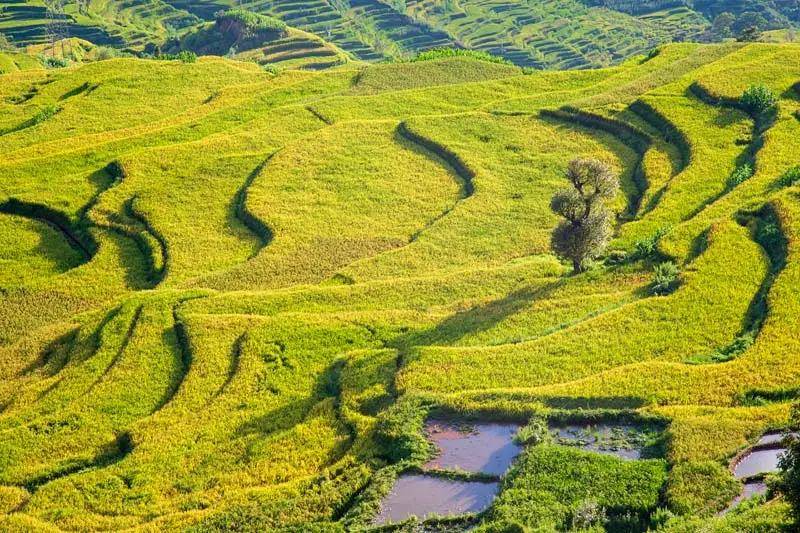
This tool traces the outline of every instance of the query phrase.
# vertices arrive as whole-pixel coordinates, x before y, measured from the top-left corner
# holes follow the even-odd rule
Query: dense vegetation
[[[0,53],[0,207],[0,527],[11,531],[90,530],[225,530],[344,531],[367,527],[396,476],[419,468],[431,453],[421,430],[429,414],[519,421],[618,420],[651,424],[663,429],[652,458],[630,462],[531,438],[489,511],[466,519],[483,531],[563,530],[585,526],[618,531],[697,531],[775,531],[793,518],[781,495],[718,516],[742,487],[728,469],[729,461],[769,429],[787,429],[800,382],[800,184],[796,140],[800,131],[800,45],[726,43],[717,45],[676,44],[612,67],[594,70],[534,72],[464,54],[432,54],[427,60],[372,66],[347,64],[320,72],[292,69],[270,72],[252,62],[210,56],[191,61],[116,58],[49,70],[17,53]],[[621,183],[604,203],[613,215],[613,237],[607,251],[580,274],[551,254],[551,235],[560,218],[549,207],[571,159],[601,160]]]
[[[64,1],[63,11],[48,12],[47,5],[58,5],[60,0],[8,0],[0,4],[0,32],[19,47],[47,42],[54,32],[59,37],[75,37],[131,54],[171,48],[180,43],[197,51],[222,55],[256,49],[272,37],[254,32],[243,38],[237,28],[263,28],[284,24],[323,41],[353,60],[371,61],[412,58],[419,53],[438,48],[465,48],[501,57],[520,66],[536,68],[580,68],[608,66],[667,42],[777,39],[795,40],[795,29],[800,22],[800,8],[796,0],[755,0],[746,2],[729,0],[653,0],[632,2],[628,0],[532,0],[521,2],[502,0],[256,0],[134,0],[120,3],[103,0]],[[300,45],[283,43],[286,50],[301,50]],[[320,51],[316,47],[306,46],[310,58]]]

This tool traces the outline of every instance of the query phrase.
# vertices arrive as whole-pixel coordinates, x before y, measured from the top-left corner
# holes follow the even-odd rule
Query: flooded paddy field
[[[763,434],[755,444],[732,460],[730,468],[735,478],[744,482],[742,491],[721,514],[726,513],[741,503],[755,496],[767,494],[768,488],[764,480],[765,476],[779,470],[779,464],[782,457],[787,451],[783,444],[786,433],[774,431]]]
[[[737,479],[746,479],[772,472],[777,471],[780,458],[787,450],[779,448],[772,448],[754,449],[748,452],[739,459],[735,464],[733,468],[733,473]]]
[[[469,513],[476,513],[487,509],[499,492],[499,482],[469,481],[456,480],[420,474],[421,475],[404,475],[398,478],[393,488],[383,501],[380,513],[375,520],[376,525],[401,521],[414,516],[424,519],[433,516],[454,516]]]
[[[379,514],[373,522],[377,525],[399,522],[414,517],[424,520],[434,516],[453,517],[469,513],[479,513],[489,508],[499,493],[501,480],[525,450],[525,446],[516,438],[524,426],[520,423],[485,421],[446,420],[433,418],[426,421],[424,428],[425,436],[435,449],[433,456],[417,471],[400,475],[382,502]],[[542,442],[588,451],[632,461],[649,457],[649,447],[660,430],[653,427],[628,423],[592,423],[550,424],[541,426]]]
[[[742,492],[731,501],[730,505],[719,514],[723,515],[730,511],[741,503],[754,497],[754,496],[766,494],[768,489],[766,484],[762,481],[752,481],[744,483]]]
[[[459,470],[501,476],[507,471],[516,457],[522,452],[522,447],[513,440],[521,426],[513,423],[478,423],[470,424],[436,420],[430,420],[426,425],[425,431],[428,438],[437,449],[437,455],[424,466],[429,469]]]
[[[642,459],[655,433],[653,428],[629,424],[599,423],[591,424],[574,424],[552,427],[551,432],[554,442],[561,445],[577,447],[589,451],[616,456],[624,459],[635,460]]]

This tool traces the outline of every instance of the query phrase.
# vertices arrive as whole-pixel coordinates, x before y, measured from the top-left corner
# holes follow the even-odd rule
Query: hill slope
[[[451,523],[456,531],[472,523],[489,532],[512,524],[565,530],[589,498],[608,509],[610,522],[643,531],[658,506],[674,512],[664,529],[687,532],[705,522],[723,531],[787,525],[787,506],[779,500],[714,518],[742,488],[726,465],[766,430],[784,428],[800,381],[800,350],[796,334],[800,285],[800,185],[795,140],[800,132],[800,46],[683,44],[610,69],[524,73],[518,68],[463,57],[319,72],[289,70],[273,76],[251,63],[204,57],[195,63],[118,58],[59,70],[16,70],[0,75],[0,447],[0,523],[5,530],[348,530],[369,525],[398,474],[418,471],[430,455],[421,424],[430,415],[546,423],[605,420],[652,424],[665,430],[652,459],[630,462],[548,443],[527,445],[489,511]],[[597,156],[620,173],[623,188],[612,203],[619,220],[611,258],[588,273],[574,276],[551,254],[549,238],[556,221],[548,206],[568,161],[575,156]],[[752,83],[766,83],[779,97],[779,109],[769,122],[743,112],[740,94]],[[656,263],[672,260],[681,272],[673,293],[655,297],[649,289]],[[731,181],[745,163],[753,169],[746,179]]]
[[[274,67],[323,69],[347,62],[351,58],[346,52],[314,35],[288,26],[280,20],[241,10],[231,10],[218,13],[215,22],[202,25],[195,31],[189,32],[179,41],[168,43],[166,52],[178,53],[182,50],[189,50],[201,55],[223,55]]]
[[[375,61],[390,58],[406,58],[433,48],[460,47],[484,51],[503,57],[520,66],[539,68],[582,68],[607,66],[666,42],[698,40],[718,40],[739,35],[751,26],[763,30],[786,28],[800,23],[800,12],[795,1],[774,1],[738,2],[724,0],[689,2],[678,0],[630,3],[613,0],[568,0],[523,2],[502,0],[462,0],[456,1],[405,0],[393,2],[378,0],[256,0],[243,5],[247,10],[274,17],[299,30],[314,34],[360,60]],[[232,0],[141,0],[120,3],[101,0],[89,0],[79,3],[66,2],[61,33],[89,40],[97,44],[137,50],[181,38],[185,33],[195,33],[215,17],[215,13],[240,5]],[[47,12],[39,0],[5,2],[0,17],[0,31],[20,46],[44,41],[47,37]]]

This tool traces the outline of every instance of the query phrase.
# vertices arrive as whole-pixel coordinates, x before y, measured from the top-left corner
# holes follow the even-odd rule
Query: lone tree
[[[587,260],[595,258],[604,251],[612,235],[613,215],[606,205],[607,200],[614,197],[619,188],[619,179],[608,164],[595,159],[577,158],[569,163],[566,176],[572,186],[556,192],[551,201],[551,209],[565,219],[553,231],[551,245],[556,254],[571,261],[575,273],[585,271],[587,264]]]

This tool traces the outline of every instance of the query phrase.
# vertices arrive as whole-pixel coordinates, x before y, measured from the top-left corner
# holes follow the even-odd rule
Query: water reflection
[[[424,519],[433,515],[451,516],[482,511],[489,507],[499,491],[499,482],[460,481],[425,475],[405,475],[398,478],[394,486],[382,503],[380,512],[375,520],[376,524],[401,521],[414,516]]]
[[[513,440],[520,427],[518,424],[492,423],[459,424],[454,422],[431,420],[426,425],[426,433],[429,439],[437,448],[440,453],[424,466],[431,469],[458,469],[470,472],[480,472],[499,476],[504,474],[523,449]]]

